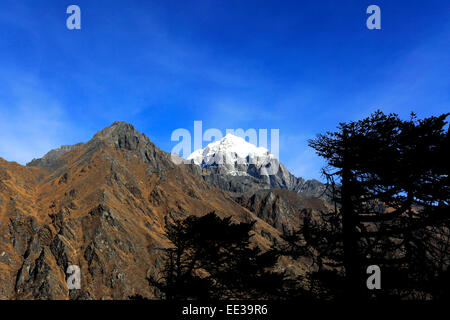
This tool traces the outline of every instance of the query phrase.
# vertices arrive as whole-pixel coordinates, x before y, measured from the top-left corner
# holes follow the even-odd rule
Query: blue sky
[[[87,141],[99,130],[117,120],[131,122],[164,150],[170,151],[176,143],[170,140],[171,134],[177,128],[193,129],[194,120],[202,120],[204,128],[280,129],[280,158],[294,174],[308,178],[320,178],[321,161],[307,145],[307,139],[336,127],[339,122],[361,119],[377,109],[387,112],[395,112],[405,117],[412,111],[423,117],[450,111],[450,2],[442,0],[412,1],[264,1],[204,0],[186,1],[96,0],[50,1],[0,0],[0,157],[23,164],[61,145]],[[74,31],[66,29],[66,8],[73,3],[81,7],[83,29]],[[382,30],[366,29],[366,8],[372,4],[380,5]]]

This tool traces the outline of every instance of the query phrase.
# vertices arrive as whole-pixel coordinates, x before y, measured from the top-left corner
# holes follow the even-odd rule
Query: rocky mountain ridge
[[[118,122],[96,134],[90,141],[72,148],[64,148],[59,157],[48,157],[43,161],[24,166],[0,159],[0,299],[126,299],[130,296],[137,294],[150,298],[154,297],[154,289],[148,286],[147,276],[158,273],[160,265],[160,249],[168,245],[164,232],[165,223],[173,219],[179,219],[191,214],[202,215],[214,211],[222,217],[231,216],[234,221],[256,221],[254,241],[260,246],[266,249],[279,234],[277,230],[234,201],[225,193],[206,182],[184,165],[178,166],[173,164],[169,155],[158,148],[144,135],[139,133],[129,124]],[[69,265],[79,265],[82,274],[80,290],[69,290],[66,283],[66,271]]]
[[[313,197],[323,197],[325,189],[323,184],[316,180],[307,180],[295,177],[277,158],[266,149],[262,147],[257,147],[242,138],[228,133],[226,136],[219,140],[208,144],[205,148],[194,151],[187,159],[194,165],[200,166],[205,181],[222,189],[223,190],[238,193],[244,193],[253,192],[257,190],[274,188],[286,190]]]
[[[192,214],[201,216],[214,210],[220,217],[231,216],[234,221],[255,222],[253,241],[262,248],[269,248],[273,241],[280,241],[280,231],[295,227],[301,214],[297,209],[297,193],[284,190],[264,190],[254,197],[251,193],[242,193],[239,199],[207,182],[202,168],[196,165],[174,165],[171,156],[160,149],[131,125],[123,122],[116,122],[95,135],[89,142],[61,148],[51,151],[41,159],[34,160],[26,166],[0,159],[0,299],[126,299],[135,294],[150,298],[155,297],[155,289],[150,287],[146,279],[151,275],[159,274],[161,248],[168,245],[164,232],[165,223],[174,219],[180,219]],[[82,274],[80,290],[68,290],[66,269],[71,265],[79,266]],[[302,272],[302,266],[284,264],[280,262],[279,269],[289,268],[290,272]],[[301,200],[304,206],[310,206],[306,198]],[[235,178],[255,178],[236,176]]]

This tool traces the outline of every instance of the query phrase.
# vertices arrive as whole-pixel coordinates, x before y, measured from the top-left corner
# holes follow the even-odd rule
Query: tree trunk
[[[345,273],[345,289],[346,299],[357,300],[363,299],[364,292],[363,290],[364,280],[362,277],[362,268],[358,253],[358,235],[356,227],[357,227],[357,214],[354,209],[352,196],[354,192],[355,188],[354,180],[352,179],[351,162],[352,155],[348,152],[348,147],[347,132],[344,131],[344,139],[343,143],[344,147],[342,176],[341,205],[343,232],[344,263]]]

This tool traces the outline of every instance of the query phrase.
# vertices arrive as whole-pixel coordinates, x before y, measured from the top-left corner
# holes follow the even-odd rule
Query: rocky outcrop
[[[26,165],[29,166],[42,167],[46,168],[50,170],[53,170],[62,165],[59,160],[66,153],[71,151],[76,148],[80,147],[83,143],[78,143],[80,144],[70,145],[65,145],[58,148],[50,151],[45,155],[41,158],[37,159],[34,159]]]

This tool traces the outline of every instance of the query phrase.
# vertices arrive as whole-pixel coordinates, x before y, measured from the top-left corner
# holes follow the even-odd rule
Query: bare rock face
[[[302,223],[302,219],[305,213],[304,210],[310,210],[313,215],[318,213],[322,210],[329,209],[330,204],[322,198],[307,196],[286,190],[278,189],[269,189],[267,190],[259,190],[253,193],[234,194],[233,197],[235,201],[256,214],[260,218],[281,232],[289,232],[298,228]]]
[[[279,231],[250,211],[235,202],[228,194],[204,181],[194,167],[173,164],[168,154],[162,151],[131,125],[121,122],[117,122],[98,133],[89,142],[55,150],[26,166],[0,159],[0,299],[127,299],[136,293],[149,298],[154,298],[154,289],[149,287],[147,277],[151,274],[157,274],[161,265],[159,249],[168,245],[164,232],[165,223],[175,218],[181,218],[191,214],[200,215],[215,211],[222,216],[231,216],[236,221],[256,221],[254,241],[263,248],[268,248],[273,238],[279,237]],[[66,283],[67,269],[71,265],[78,265],[81,271],[81,290],[69,290]]]
[[[50,151],[43,157],[38,159],[34,159],[26,165],[28,166],[43,167],[47,168],[51,170],[59,166],[60,165],[59,160],[64,154],[84,144],[80,143],[79,144],[71,145],[65,145],[58,148]]]
[[[90,143],[94,147],[102,143],[117,149],[132,151],[132,156],[136,156],[155,172],[161,172],[175,167],[168,155],[151,142],[149,138],[144,134],[139,133],[132,125],[124,122],[114,122],[112,126],[108,127],[96,134]]]

